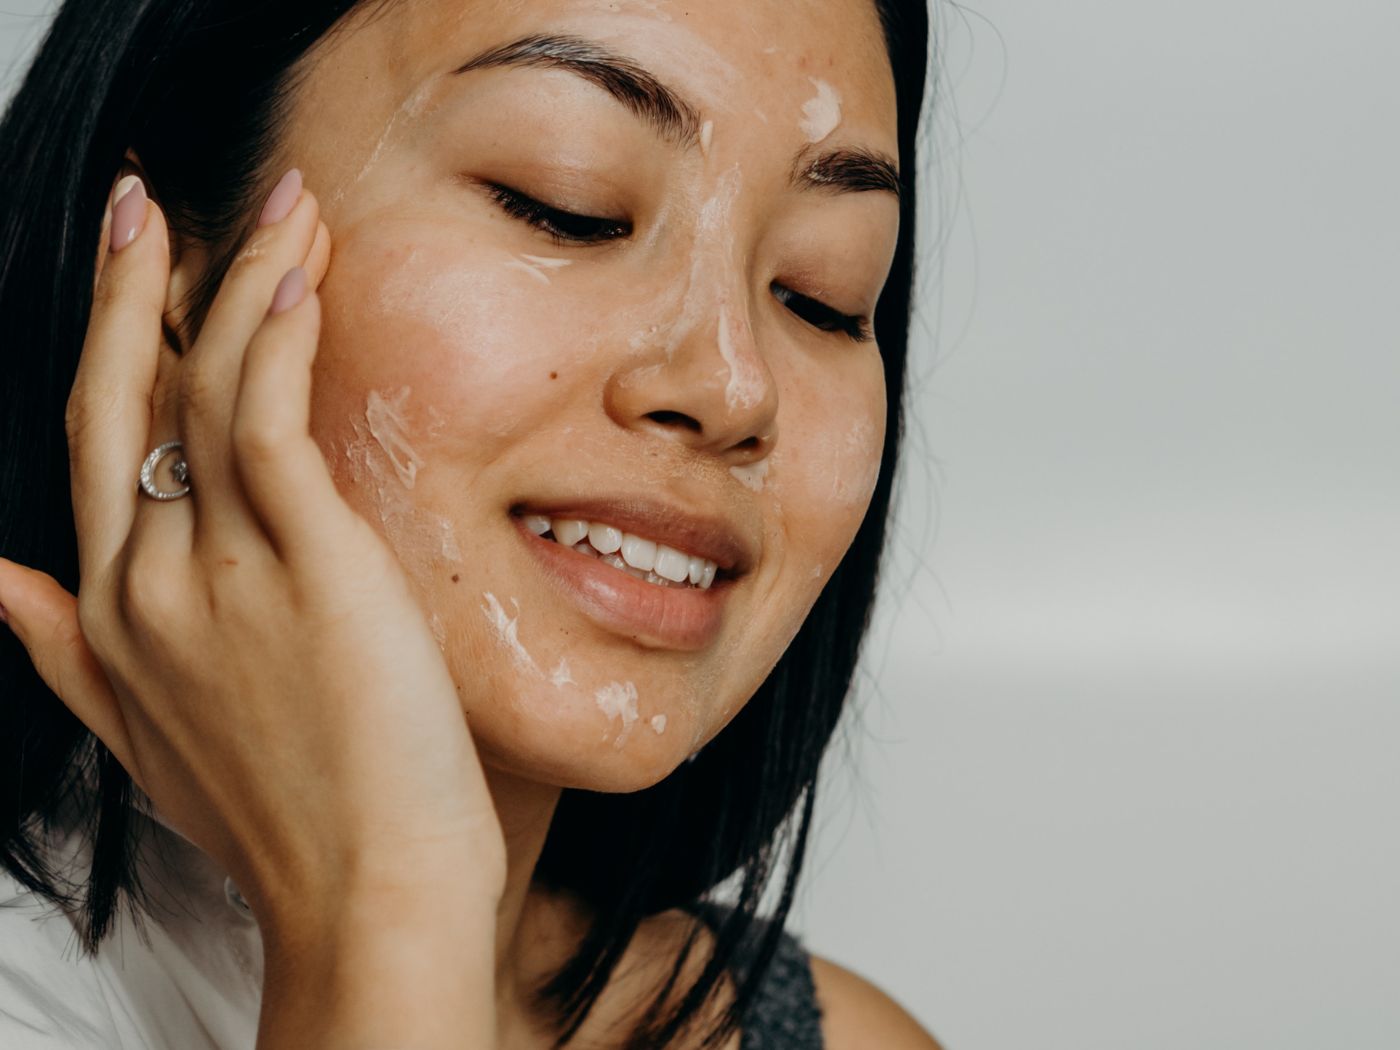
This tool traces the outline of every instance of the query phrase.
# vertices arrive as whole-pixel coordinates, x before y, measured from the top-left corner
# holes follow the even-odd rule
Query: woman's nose
[[[660,326],[647,332],[645,342],[609,378],[605,388],[605,410],[619,426],[648,431],[722,457],[729,466],[757,461],[770,453],[777,438],[778,393],[774,377],[754,337],[747,310],[727,298],[707,311],[708,317],[685,330]]]

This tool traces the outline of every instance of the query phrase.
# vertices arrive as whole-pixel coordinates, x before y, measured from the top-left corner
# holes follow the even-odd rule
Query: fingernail
[[[110,250],[115,253],[133,242],[145,226],[147,214],[147,197],[142,180],[137,175],[128,175],[119,182],[114,192],[115,203],[112,214]]]
[[[269,312],[269,316],[278,314],[293,307],[302,301],[306,292],[307,274],[303,267],[297,266],[288,271],[280,281],[275,292]]]
[[[291,168],[281,179],[270,195],[263,209],[258,223],[259,227],[270,225],[280,221],[290,214],[299,199],[302,188],[302,177],[298,168]]]

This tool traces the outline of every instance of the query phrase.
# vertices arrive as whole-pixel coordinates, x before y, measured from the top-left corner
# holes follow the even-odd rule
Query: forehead
[[[874,0],[704,0],[700,3],[665,0],[481,0],[396,0],[361,25],[352,21],[315,56],[307,91],[316,106],[342,108],[349,98],[361,119],[388,118],[405,106],[419,108],[452,79],[446,74],[483,51],[537,33],[561,33],[598,41],[639,63],[696,106],[703,119],[751,118],[788,123],[823,83],[839,93],[843,124],[870,146],[895,151],[895,94]]]

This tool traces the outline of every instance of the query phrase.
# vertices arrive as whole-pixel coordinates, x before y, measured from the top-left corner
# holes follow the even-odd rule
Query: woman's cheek
[[[567,383],[550,381],[567,372],[568,345],[558,319],[571,311],[540,307],[550,292],[534,270],[497,248],[449,240],[420,224],[362,223],[338,239],[334,263],[321,289],[324,319],[314,378],[312,430],[346,498],[381,529],[410,573],[424,577],[443,563],[465,560],[471,541],[453,524],[499,508],[469,507],[476,479],[529,433],[555,417]]]
[[[873,369],[832,370],[830,378],[819,386],[808,371],[800,398],[789,398],[790,411],[780,425],[781,440],[772,455],[765,486],[773,501],[775,517],[783,532],[790,575],[805,578],[812,602],[852,542],[867,509],[878,478],[884,437],[885,413],[883,373],[876,358]]]

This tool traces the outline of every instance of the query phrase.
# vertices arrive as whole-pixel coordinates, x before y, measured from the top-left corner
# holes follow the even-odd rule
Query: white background
[[[1132,3],[1125,0],[987,1],[960,9],[936,0],[944,47],[930,151],[925,284],[897,550],[850,722],[830,764],[805,886],[792,924],[812,949],[864,973],[900,1000],[952,1050],[1391,1050],[1400,1045],[1400,551],[1400,295],[1400,72],[1400,7],[1379,0]],[[8,0],[0,17],[2,57],[21,56],[36,40],[49,5]]]

